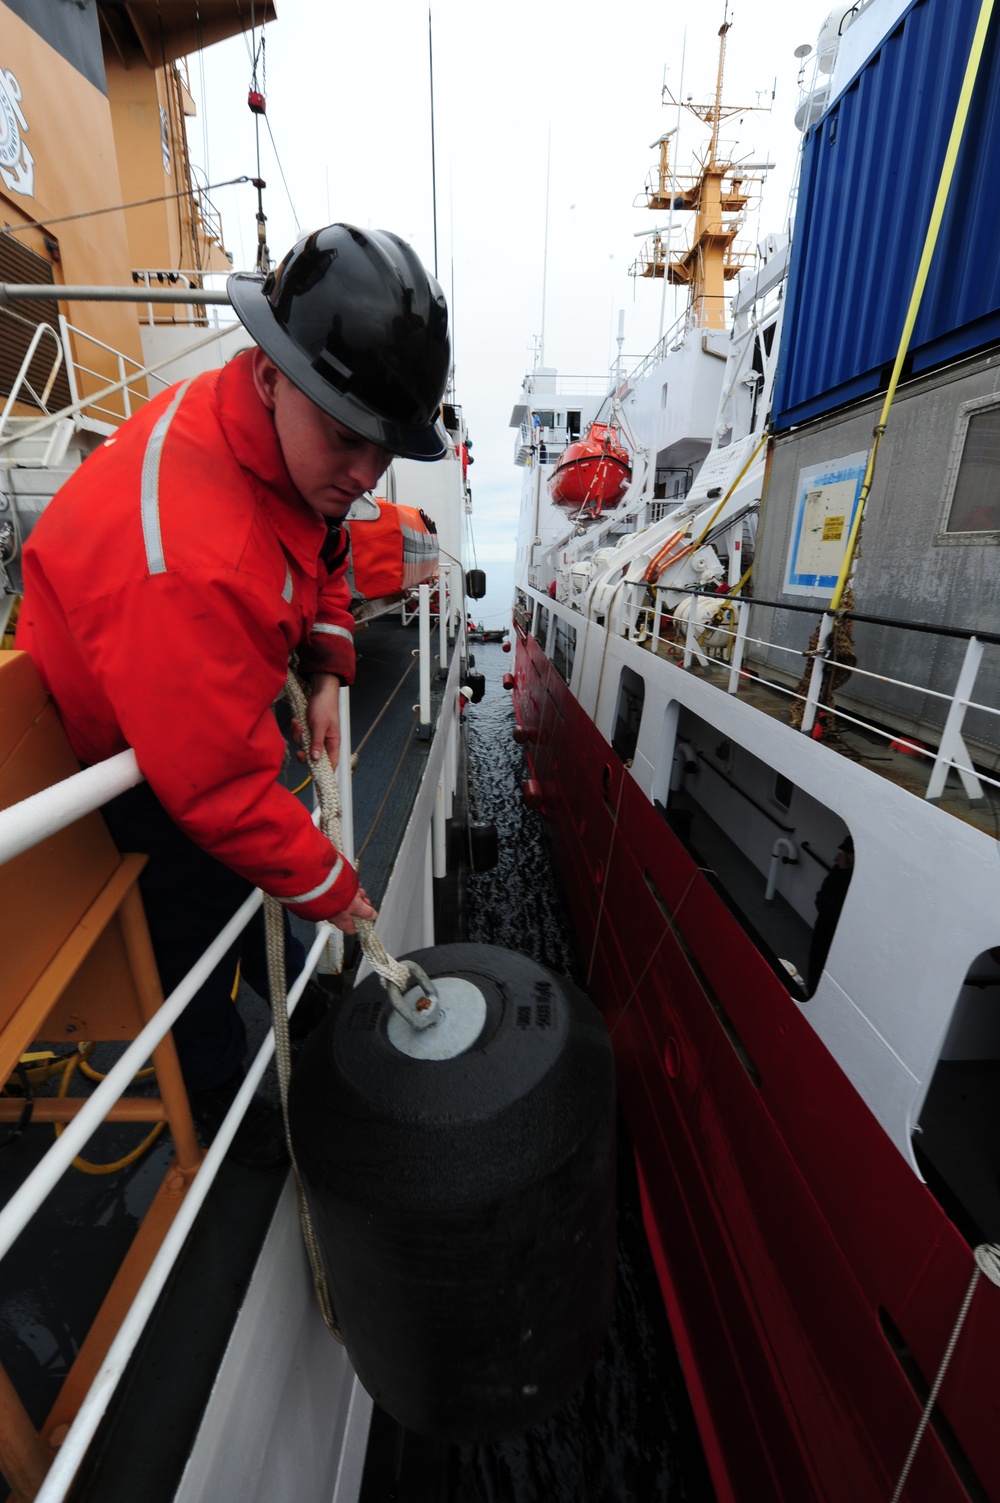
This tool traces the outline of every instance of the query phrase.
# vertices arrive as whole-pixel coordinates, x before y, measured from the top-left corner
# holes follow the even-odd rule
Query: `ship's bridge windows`
[[[550,654],[554,667],[567,684],[571,681],[574,662],[577,637],[576,627],[566,622],[557,615],[554,620],[554,627]]]
[[[612,741],[612,748],[627,766],[631,763],[635,754],[641,724],[645,692],[645,683],[641,675],[626,667],[621,672]]]
[[[965,974],[913,1138],[913,1149],[919,1166],[940,1204],[970,1242],[992,1241],[1000,1237],[1000,943],[976,955]]]
[[[946,491],[943,524],[937,541],[951,543],[996,542],[1000,536],[1000,488],[996,485],[1000,461],[1000,404],[994,395],[964,403],[960,408],[952,459]]]
[[[545,428],[550,428],[555,426],[555,417],[554,410],[536,410],[533,417],[538,420],[536,425]]]
[[[854,873],[854,847],[848,828],[835,812],[715,726],[674,703],[666,712],[652,784],[655,805],[735,919],[794,998],[805,1004],[816,990],[831,960],[836,970],[835,942]]]

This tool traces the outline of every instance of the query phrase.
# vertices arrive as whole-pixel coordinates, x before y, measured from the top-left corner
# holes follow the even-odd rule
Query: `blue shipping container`
[[[803,142],[802,172],[774,405],[774,426],[778,432],[884,388],[899,344],[980,7],[980,0],[916,0]],[[927,370],[1000,340],[1000,198],[995,165],[1000,158],[999,11],[993,14],[939,241],[910,346],[907,374]]]

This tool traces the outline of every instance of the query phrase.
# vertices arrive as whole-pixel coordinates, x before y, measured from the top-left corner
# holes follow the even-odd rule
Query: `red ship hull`
[[[585,938],[591,993],[603,1012],[615,1046],[620,1097],[630,1123],[641,1185],[647,1234],[720,1502],[884,1503],[891,1497],[920,1417],[924,1393],[937,1371],[970,1277],[970,1247],[902,1158],[697,863],[660,817],[534,639],[517,625],[514,702],[577,930]],[[1000,1499],[997,1396],[992,1374],[1000,1336],[1000,1302],[981,1286],[905,1489],[906,1503],[968,1503],[955,1467],[972,1468],[982,1496]]]
[[[604,511],[615,508],[624,496],[631,479],[631,462],[628,453],[618,441],[617,431],[613,425],[595,423],[590,426],[587,436],[569,445],[560,457],[549,483],[552,499],[558,505],[582,512],[584,516],[597,517]]]

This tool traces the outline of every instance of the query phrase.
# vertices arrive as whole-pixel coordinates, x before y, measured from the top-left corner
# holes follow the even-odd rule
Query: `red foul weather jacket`
[[[329,573],[321,557],[328,529],[290,482],[271,417],[255,390],[249,351],[225,367],[163,392],[86,460],[47,507],[23,552],[24,597],[15,645],[28,651],[53,698],[77,757],[89,765],[133,746],[140,767],[168,813],[200,847],[308,919],[330,918],[349,905],[359,885],[354,870],[314,826],[304,806],[276,781],[286,748],[271,708],[285,681],[289,653],[297,650],[303,670],[329,672],[353,682],[354,652],[345,559]]]

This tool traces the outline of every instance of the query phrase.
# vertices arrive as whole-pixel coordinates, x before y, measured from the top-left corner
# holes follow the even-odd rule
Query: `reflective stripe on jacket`
[[[90,764],[132,746],[149,784],[171,816],[200,847],[310,919],[327,918],[345,909],[358,887],[355,872],[313,825],[303,805],[276,782],[286,748],[270,707],[284,684],[289,654],[296,650],[306,671],[327,671],[353,682],[354,654],[345,560],[329,573],[321,559],[328,527],[291,485],[271,418],[254,387],[249,351],[226,366],[162,393],[87,459],[47,507],[23,553],[25,592],[15,645],[29,651],[57,705],[75,753]]]

